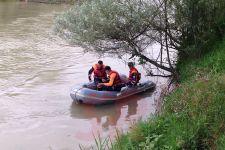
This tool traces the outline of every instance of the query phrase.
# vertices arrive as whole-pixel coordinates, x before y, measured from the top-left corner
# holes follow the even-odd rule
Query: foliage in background
[[[215,42],[222,39],[225,33],[225,1],[217,0],[187,0],[183,1],[179,0],[172,0],[176,8],[176,12],[177,14],[175,18],[179,28],[180,29],[182,34],[181,39],[181,43],[180,48],[185,50],[185,52],[188,56],[193,57],[200,57],[204,55],[207,51],[210,51]]]
[[[172,55],[171,50],[175,50],[179,57],[179,61],[185,58],[192,57],[200,57],[210,50],[211,46],[217,40],[221,40],[225,32],[225,1],[215,0],[188,0],[184,1],[180,0],[131,0],[127,1],[123,0],[93,0],[89,1],[86,1],[79,5],[76,5],[65,13],[57,17],[56,22],[55,30],[58,34],[71,42],[86,48],[87,51],[96,51],[99,53],[112,53],[121,56],[128,53],[131,57],[136,57],[146,64],[150,64],[162,70],[165,70],[174,76],[177,76],[177,71],[174,67],[174,63],[171,59]],[[162,47],[154,52],[159,54],[157,58],[148,55],[146,50],[150,45],[157,43]],[[150,70],[148,70],[149,74],[153,75]],[[170,76],[168,73],[163,76]]]
[[[91,0],[93,1],[85,2],[80,5],[76,5],[70,10],[56,19],[56,24],[55,29],[57,33],[71,42],[79,45],[85,48],[89,51],[93,50],[99,53],[111,53],[121,56],[125,54],[130,54],[131,58],[136,57],[140,59],[140,62],[143,62],[152,64],[158,68],[165,70],[172,73],[175,73],[174,64],[171,60],[171,56],[169,54],[169,48],[174,48],[174,45],[169,46],[168,43],[169,37],[162,28],[164,29],[168,20],[167,15],[163,17],[164,5],[157,2],[154,3],[150,0],[141,1],[143,0],[132,0],[128,1],[118,0]],[[156,42],[161,43],[161,49],[154,52],[160,54],[157,58],[147,55],[148,51],[145,49]],[[162,58],[166,56],[167,60]]]

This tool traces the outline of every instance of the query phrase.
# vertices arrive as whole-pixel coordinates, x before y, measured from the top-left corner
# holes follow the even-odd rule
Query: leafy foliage
[[[57,33],[71,42],[79,45],[85,48],[89,51],[92,50],[102,53],[109,53],[121,56],[128,54],[132,57],[138,57],[143,62],[149,63],[159,68],[170,72],[174,72],[173,66],[169,55],[167,55],[167,59],[163,59],[163,54],[170,53],[164,41],[169,39],[165,39],[161,38],[164,32],[160,25],[164,25],[161,13],[162,12],[161,8],[163,4],[154,3],[150,0],[141,1],[143,0],[132,0],[128,1],[120,0],[93,0],[91,1],[85,2],[81,5],[75,5],[72,9],[58,17],[57,16],[55,29]],[[162,43],[161,49],[154,52],[160,54],[160,57],[156,58],[147,55],[148,51],[145,49],[156,42]]]
[[[56,21],[56,31],[67,38],[71,41],[77,44],[84,46],[94,45],[97,50],[101,50],[105,46],[113,49],[122,48],[126,48],[126,43],[128,38],[130,39],[135,38],[135,36],[145,28],[148,22],[150,13],[152,12],[152,7],[145,2],[131,1],[122,2],[118,1],[108,0],[96,0],[84,2],[82,5],[76,5],[71,9],[63,15],[58,17]]]
[[[173,1],[176,7],[176,21],[182,33],[181,42],[181,48],[186,50],[185,51],[191,56],[199,56],[197,57],[204,55],[206,52],[211,50],[212,46],[216,40],[220,40],[223,38],[225,31],[225,1],[217,0],[186,0],[181,2],[180,0],[175,0]]]
[[[109,53],[121,56],[128,54],[132,57],[138,57],[145,64],[150,63],[156,67],[171,73],[175,76],[178,74],[174,68],[174,63],[171,61],[172,53],[170,53],[171,49],[175,50],[179,57],[179,62],[183,59],[202,56],[207,52],[211,50],[211,45],[217,40],[221,40],[225,32],[225,1],[215,0],[189,0],[185,1],[177,0],[131,0],[127,1],[123,0],[92,0],[83,2],[81,5],[76,5],[65,13],[57,17],[56,22],[55,30],[57,33],[71,42],[83,47],[88,51],[95,51],[99,53]],[[155,43],[160,43],[161,49],[153,52],[160,54],[156,59],[148,55],[146,49],[146,48]]]

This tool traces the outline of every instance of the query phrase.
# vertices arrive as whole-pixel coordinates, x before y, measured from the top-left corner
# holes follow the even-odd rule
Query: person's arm
[[[110,77],[110,79],[108,83],[102,83],[106,86],[112,86],[116,76],[116,73],[113,73]]]
[[[94,70],[93,66],[89,71],[88,74],[88,78],[90,82],[91,80],[91,75]]]
[[[88,74],[89,75],[91,75],[94,70],[93,66],[89,71]]]

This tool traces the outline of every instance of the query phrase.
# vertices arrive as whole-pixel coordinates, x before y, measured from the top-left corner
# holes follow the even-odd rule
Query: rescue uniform
[[[107,76],[105,70],[105,66],[104,65],[100,67],[100,65],[98,64],[94,64],[96,65],[93,65],[91,69],[90,69],[88,73],[89,77],[90,77],[93,72],[94,74],[94,82],[96,86],[98,83],[102,83],[103,82],[102,79],[107,79]]]
[[[135,67],[131,67],[133,68],[130,68],[129,75],[129,79],[128,77],[129,81],[127,84],[129,86],[136,86],[139,81],[141,77],[141,75]]]
[[[121,89],[124,85],[121,80],[119,75],[118,72],[111,70],[109,73],[109,82],[107,83],[103,83],[103,85],[101,89],[101,90],[106,91],[120,91]]]

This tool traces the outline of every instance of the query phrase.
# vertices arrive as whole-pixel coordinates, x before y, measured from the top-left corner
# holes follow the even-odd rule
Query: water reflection
[[[70,109],[71,115],[71,117],[78,118],[82,117],[84,119],[96,119],[97,124],[102,125],[103,128],[107,128],[110,126],[114,126],[118,123],[117,122],[121,115],[121,111],[122,105],[114,104],[97,106],[91,105],[79,105],[73,102]],[[80,114],[84,114],[82,116],[78,115]]]
[[[153,106],[149,106],[150,101],[154,102],[154,100],[150,97],[154,94],[153,90],[151,90],[146,93],[138,94],[131,97],[129,97],[113,104],[101,105],[88,105],[72,103],[70,109],[71,117],[76,118],[74,119],[80,118],[84,119],[91,120],[91,126],[89,131],[80,131],[75,134],[79,137],[82,137],[84,141],[85,140],[93,138],[93,134],[96,135],[99,133],[105,132],[109,132],[109,136],[111,136],[115,135],[115,129],[118,128],[122,127],[124,129],[129,128],[129,126],[135,122],[143,117],[146,117],[146,109],[151,109],[152,107]],[[148,112],[152,112],[150,111],[148,110]]]

